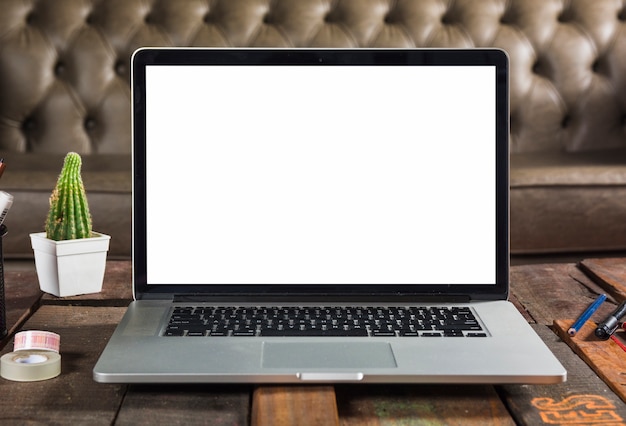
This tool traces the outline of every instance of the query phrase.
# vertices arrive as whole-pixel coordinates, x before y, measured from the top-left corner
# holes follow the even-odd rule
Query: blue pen
[[[607,296],[605,294],[601,294],[581,315],[573,325],[569,328],[568,333],[570,336],[574,336],[579,330],[587,321],[591,316],[600,306],[606,299]]]

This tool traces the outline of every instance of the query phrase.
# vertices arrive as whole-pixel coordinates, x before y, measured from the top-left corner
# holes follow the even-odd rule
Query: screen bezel
[[[418,299],[429,296],[454,297],[482,300],[507,299],[509,284],[509,100],[508,57],[504,51],[497,49],[223,49],[201,48],[143,48],[136,51],[132,56],[133,190],[133,290],[135,299],[154,298],[171,298],[175,295],[244,295],[249,298],[255,296],[284,297],[302,300],[306,297],[316,298],[328,296],[383,299],[401,296]],[[249,285],[245,284],[221,285],[150,284],[147,280],[146,213],[146,85],[146,67],[157,65],[308,65],[325,66],[392,65],[399,66],[432,65],[495,66],[496,70],[496,171],[496,260],[495,283],[477,284],[360,285],[356,284],[342,285]],[[452,267],[455,256],[464,256],[450,247],[450,262]],[[163,232],[175,232],[175,226],[164,224]]]

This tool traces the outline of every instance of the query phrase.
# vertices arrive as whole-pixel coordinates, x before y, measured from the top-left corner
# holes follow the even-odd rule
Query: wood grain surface
[[[30,272],[10,272],[7,284],[12,328],[49,330],[61,334],[62,374],[58,377],[44,382],[22,383],[0,380],[0,391],[5,397],[0,403],[0,424],[178,424],[331,425],[456,424],[460,425],[565,424],[623,424],[626,420],[626,405],[621,400],[626,374],[626,352],[611,341],[600,342],[589,336],[593,323],[613,310],[620,294],[617,290],[574,339],[568,337],[566,330],[599,293],[620,287],[624,281],[623,262],[616,260],[592,260],[579,264],[556,264],[516,266],[511,269],[511,299],[533,325],[537,332],[568,370],[568,382],[556,385],[321,385],[299,386],[267,385],[120,385],[95,383],[91,376],[92,368],[131,299],[131,262],[108,262],[102,293],[65,298],[44,295],[39,291],[36,276]],[[11,339],[6,339],[2,354],[12,350]]]
[[[607,259],[587,259],[580,262],[579,266],[590,278],[604,289],[607,293],[611,295],[619,302],[626,300],[626,258],[609,258]]]
[[[340,420],[342,426],[364,425],[371,426],[396,425],[457,425],[461,426],[506,425],[516,425],[493,386],[485,385],[371,385],[367,386],[353,385],[336,385]]]
[[[6,338],[0,340],[0,351],[8,343],[12,335],[20,326],[25,321],[34,313],[43,294],[40,290],[35,273],[26,271],[27,272],[5,272],[4,276],[5,280],[5,306],[6,324],[8,332]]]
[[[554,325],[559,335],[588,365],[592,367],[598,376],[603,379],[622,400],[626,403],[626,351],[612,340],[600,340],[594,336],[594,331],[596,327],[596,322],[587,322],[579,332],[574,336],[569,336],[567,331],[574,320],[555,320]]]
[[[280,426],[303,425],[326,425],[331,426],[339,424],[339,420],[334,386],[330,385],[276,386],[258,386],[254,391],[251,418],[251,424],[255,426],[266,425]]]
[[[61,375],[50,380],[35,382],[16,382],[0,379],[0,424],[80,424],[109,425],[114,421],[126,390],[125,385],[105,385],[94,382],[91,373],[98,357],[124,312],[124,308],[111,308],[59,306],[42,306],[26,323],[24,329],[51,331],[60,334]],[[6,347],[2,353],[11,352]]]
[[[511,282],[511,292],[521,306],[532,318],[534,322],[551,327],[554,319],[561,318],[577,318],[596,298],[604,290],[595,283],[573,264],[545,264],[543,265],[530,265],[518,266],[511,268],[510,278]],[[608,315],[615,307],[614,300],[610,299],[596,312],[597,316]]]
[[[520,385],[510,385],[498,386],[500,395],[518,424],[523,425],[558,425],[575,424],[584,425],[603,424],[622,424],[626,419],[626,406],[621,400],[584,360],[579,357],[556,333],[547,326],[534,325],[535,330],[567,370],[568,374],[567,381],[559,384],[526,386]]]

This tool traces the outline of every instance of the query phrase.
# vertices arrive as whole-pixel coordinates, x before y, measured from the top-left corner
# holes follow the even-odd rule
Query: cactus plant
[[[82,159],[78,153],[71,152],[66,155],[63,166],[55,187],[49,199],[50,207],[45,227],[46,238],[57,241],[92,237],[92,222],[81,174]]]
[[[49,210],[44,232],[31,233],[30,235],[40,287],[42,291],[61,297],[101,292],[106,266],[106,257],[111,236],[92,231],[92,223],[85,191],[81,175],[82,159],[77,153],[71,152],[66,155],[60,175],[49,199]]]

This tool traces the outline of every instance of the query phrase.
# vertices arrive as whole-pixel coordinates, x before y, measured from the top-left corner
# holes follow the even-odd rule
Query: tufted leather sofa
[[[139,46],[244,46],[267,47],[499,47],[509,52],[511,63],[511,242],[512,253],[535,253],[626,250],[626,1],[613,0],[0,0],[0,154],[8,163],[0,188],[15,195],[15,203],[6,222],[10,230],[4,241],[5,256],[31,256],[27,233],[42,230],[49,194],[66,151],[73,150],[83,154],[85,183],[89,194],[96,229],[112,235],[111,257],[130,256],[131,202],[129,57]]]

